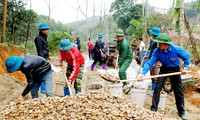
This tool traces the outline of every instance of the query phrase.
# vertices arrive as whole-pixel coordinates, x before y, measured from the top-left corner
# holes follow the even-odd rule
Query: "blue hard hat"
[[[104,36],[103,33],[99,33],[98,36],[98,38],[102,38]]]
[[[59,49],[65,51],[63,50],[68,50],[72,48],[73,46],[73,45],[70,41],[69,39],[62,39],[59,46]]]
[[[43,23],[39,25],[38,30],[48,30],[49,28],[49,26],[45,23]]]
[[[10,57],[6,59],[5,64],[8,72],[11,72],[9,73],[17,71],[20,67],[22,63],[23,59],[21,56],[10,56]]]
[[[160,34],[160,28],[156,27],[154,27],[150,30],[149,31],[152,35],[159,36]]]

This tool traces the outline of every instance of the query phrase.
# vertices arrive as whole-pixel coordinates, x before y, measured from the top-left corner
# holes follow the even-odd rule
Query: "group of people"
[[[18,101],[23,101],[25,100],[25,96],[30,92],[33,99],[39,97],[38,92],[40,87],[42,83],[44,83],[43,88],[47,97],[51,97],[53,96],[52,83],[52,72],[49,54],[49,50],[47,38],[47,34],[49,29],[49,26],[45,23],[41,23],[43,24],[40,24],[38,29],[39,33],[35,39],[35,43],[38,55],[39,56],[36,55],[26,54],[22,56],[11,56],[6,59],[5,63],[7,71],[10,73],[14,72],[19,70],[20,71],[25,74],[28,83],[26,87],[20,96],[19,95]],[[63,66],[63,61],[66,61],[68,65],[67,68],[66,72],[66,76],[68,79],[67,86],[71,86],[74,81],[74,86],[76,94],[81,92],[81,88],[80,81],[82,77],[84,62],[85,61],[83,56],[79,50],[73,46],[73,43],[68,39],[63,39],[60,41],[59,48],[59,66]]]
[[[186,74],[187,72],[188,65],[190,64],[190,56],[189,52],[188,52],[181,47],[173,44],[169,36],[165,33],[161,33],[159,28],[157,27],[153,27],[149,32],[152,36],[153,40],[151,42],[150,49],[149,47],[150,52],[150,56],[144,56],[149,58],[149,59],[143,67],[142,71],[139,78],[138,77],[138,81],[142,81],[144,79],[144,75],[150,70],[151,71],[151,75],[162,74],[177,72],[181,71],[182,74]],[[125,41],[124,35],[122,32],[120,36],[120,34],[116,34],[117,38],[117,48],[119,55],[118,66],[120,70],[119,69],[119,74],[120,80],[122,80],[126,79],[126,73],[123,71],[126,71],[130,64],[132,60],[132,55],[129,46],[128,42]],[[178,111],[179,116],[184,120],[188,119],[187,118],[185,113],[184,104],[184,95],[181,78],[181,75],[176,75],[172,76],[169,76],[169,78],[173,88],[176,102],[176,106]],[[158,77],[156,81],[156,86],[153,94],[151,110],[156,112],[158,109],[158,105],[160,97],[160,93],[164,85],[166,78],[167,77]],[[179,58],[183,60],[184,64],[183,68],[180,68],[180,63]],[[140,47],[141,51],[144,50],[145,47],[143,43],[141,43]],[[156,70],[158,63],[159,65],[161,64],[160,70]],[[142,39],[140,37],[140,41],[142,42]]]
[[[157,27],[153,27],[149,32],[152,36],[152,40],[149,48],[150,52],[149,56],[143,56],[149,59],[143,67],[142,71],[139,78],[138,77],[138,81],[142,81],[144,77],[144,76],[150,69],[151,75],[164,74],[170,73],[177,72],[181,71],[182,74],[186,74],[187,72],[188,65],[190,64],[190,56],[189,52],[188,52],[181,47],[173,44],[169,36],[165,33],[161,33],[159,28]],[[119,55],[118,64],[115,69],[119,69],[119,72],[118,72],[120,80],[124,80],[127,79],[126,75],[126,71],[131,63],[133,58],[133,56],[131,48],[129,43],[125,37],[125,36],[122,30],[117,30],[116,32],[117,44],[117,49],[115,53],[116,53],[118,57]],[[185,113],[184,104],[184,95],[181,78],[181,75],[176,75],[172,76],[169,76],[169,78],[173,88],[176,102],[176,106],[178,111],[179,116],[184,120],[188,119],[187,118]],[[160,97],[160,93],[164,85],[166,78],[167,77],[160,77],[155,81],[156,85],[153,95],[151,110],[156,112],[158,109],[158,105]],[[142,38],[140,38],[141,43],[140,48],[142,52],[145,48],[145,46],[142,40]],[[180,63],[179,58],[183,60],[184,64],[184,68],[180,68]],[[96,62],[98,60],[97,58],[91,66],[91,70],[93,70]],[[98,59],[102,52],[101,53],[101,49],[98,45],[97,50],[99,53]],[[96,42],[97,46],[101,39]],[[127,84],[123,82],[124,87]],[[161,67],[160,68],[155,66],[159,65]],[[102,67],[104,67],[104,64],[102,64]],[[161,70],[155,70],[159,68]]]
[[[22,71],[26,76],[28,84],[19,98],[19,101],[24,101],[24,96],[31,91],[32,98],[38,98],[38,91],[40,86],[44,81],[46,94],[49,98],[53,96],[52,87],[52,73],[49,55],[49,51],[47,41],[47,33],[49,28],[47,24],[44,23],[39,26],[39,33],[35,40],[38,56],[34,55],[28,55],[28,54],[21,56],[11,56],[5,61],[6,67],[8,72],[14,72],[18,70]],[[177,72],[181,71],[183,75],[186,74],[188,66],[190,62],[190,54],[185,50],[181,47],[173,44],[169,36],[165,33],[161,33],[159,27],[154,27],[149,31],[153,39],[151,43],[150,52],[149,58],[148,62],[144,65],[143,69],[138,81],[142,81],[146,73],[151,70],[152,75],[157,74],[163,74]],[[66,74],[68,80],[67,85],[71,86],[73,82],[76,93],[82,92],[81,91],[80,81],[82,78],[84,62],[84,58],[80,51],[81,46],[78,46],[78,49],[74,47],[72,42],[68,39],[64,39],[60,41],[59,50],[59,65],[62,66],[65,60],[68,64]],[[126,71],[131,63],[133,58],[133,54],[129,43],[124,34],[122,30],[117,30],[116,33],[117,42],[116,51],[118,58],[116,69],[120,69],[118,73],[120,80],[127,80]],[[169,76],[174,92],[178,113],[183,120],[187,119],[185,112],[184,105],[184,96],[182,84],[180,75],[175,75],[173,76]],[[105,54],[102,49],[102,42],[103,34],[99,32],[98,37],[94,47],[91,43],[89,38],[88,43],[89,56],[93,57],[94,61],[91,66],[91,70],[93,71],[97,62],[99,62],[104,70],[106,67],[102,60],[102,56]],[[156,86],[153,94],[151,110],[156,112],[158,109],[158,105],[161,91],[164,85],[166,77],[161,77],[156,79]],[[162,65],[160,68],[159,73],[155,73],[154,68],[159,61]],[[179,57],[183,60],[184,64],[184,68],[180,68],[180,64]],[[77,44],[81,43],[77,37]],[[144,44],[140,49],[145,49]],[[123,84],[126,85],[126,83]]]

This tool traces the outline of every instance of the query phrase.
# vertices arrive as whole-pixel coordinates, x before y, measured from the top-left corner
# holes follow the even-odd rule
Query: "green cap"
[[[165,33],[161,33],[160,35],[153,40],[154,42],[161,43],[172,44],[174,42],[171,42],[171,40],[169,36]]]
[[[119,28],[116,32],[116,36],[125,36],[123,31],[120,29]]]

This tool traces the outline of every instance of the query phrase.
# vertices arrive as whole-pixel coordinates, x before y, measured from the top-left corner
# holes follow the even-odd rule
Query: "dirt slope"
[[[15,56],[22,55],[24,53],[23,49],[16,47],[10,46],[0,45],[0,74],[3,75],[7,74],[12,76],[17,79],[22,81],[25,80],[25,76],[19,71],[12,73],[8,73],[6,72],[5,61],[9,56]]]

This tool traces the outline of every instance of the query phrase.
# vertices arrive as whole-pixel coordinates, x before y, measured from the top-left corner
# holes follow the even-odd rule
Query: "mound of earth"
[[[25,80],[25,76],[19,71],[12,73],[7,73],[5,65],[5,60],[10,56],[19,56],[23,54],[24,52],[24,50],[22,48],[11,46],[0,45],[0,74],[3,75],[7,74],[14,77],[15,78],[22,81]]]
[[[16,79],[12,77],[5,75],[7,76],[4,76],[0,75],[0,99],[1,103],[0,101],[0,106],[3,106],[9,104],[11,102],[17,101],[18,100],[18,96],[20,96],[22,92],[25,87],[25,84],[22,82],[20,82]]]

